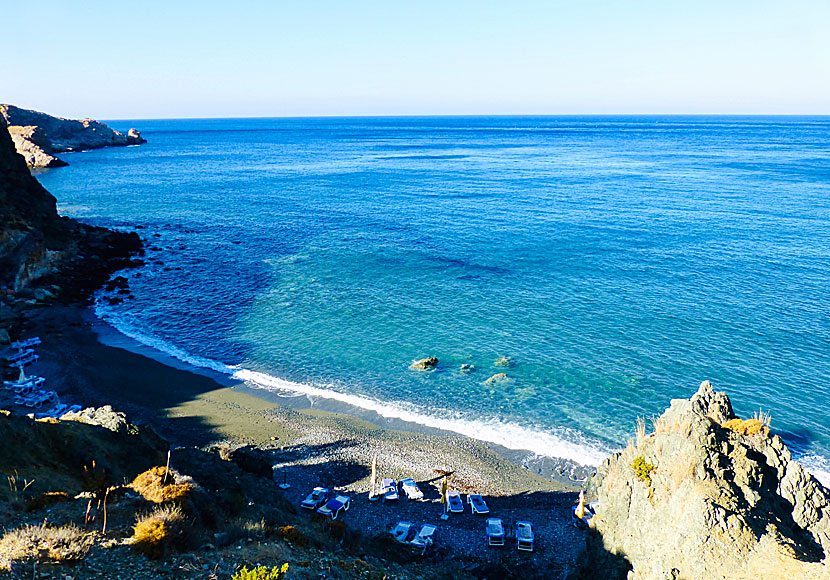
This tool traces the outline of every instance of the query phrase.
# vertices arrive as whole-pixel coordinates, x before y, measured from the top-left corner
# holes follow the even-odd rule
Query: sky
[[[355,115],[621,114],[830,114],[830,0],[650,0],[445,1],[201,0],[144,0],[137,2],[44,0],[7,2],[0,48],[5,56],[0,78],[0,101],[61,116],[107,119]]]

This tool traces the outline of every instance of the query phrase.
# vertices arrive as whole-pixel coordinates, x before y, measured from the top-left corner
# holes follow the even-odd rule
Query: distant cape
[[[54,155],[57,153],[93,149],[114,146],[122,146],[147,143],[136,129],[130,129],[126,134],[113,130],[105,124],[93,119],[72,120],[53,116],[40,112],[24,109],[8,104],[0,104],[0,114],[4,117],[16,149],[25,159],[29,168],[60,167],[68,164]]]

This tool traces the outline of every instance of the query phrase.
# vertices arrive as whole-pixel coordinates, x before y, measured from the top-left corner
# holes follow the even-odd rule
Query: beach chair
[[[448,505],[447,511],[451,513],[463,513],[463,502],[460,495],[459,491],[448,491],[447,495],[447,499]]]
[[[384,502],[389,501],[397,501],[399,497],[395,480],[390,478],[384,478],[381,485],[383,500]]]
[[[516,531],[517,549],[521,551],[533,551],[534,547],[534,536],[531,523],[526,521],[518,521],[516,524]]]
[[[45,378],[41,377],[33,376],[24,380],[12,381],[8,381],[4,382],[7,389],[11,390],[18,394],[28,394],[42,387],[45,382]]]
[[[348,511],[350,504],[350,497],[341,495],[339,495],[330,500],[324,505],[317,509],[317,513],[321,514],[325,516],[330,516],[332,520],[336,519],[341,511]]]
[[[486,522],[486,528],[488,540],[488,544],[491,546],[504,546],[505,542],[505,532],[503,522],[500,518],[488,518]]]
[[[36,413],[35,416],[36,419],[51,418],[57,418],[61,416],[67,409],[69,405],[63,404],[57,404],[56,406],[46,412]]]
[[[423,493],[418,486],[414,479],[409,478],[407,479],[403,479],[400,483],[401,489],[406,497],[411,500],[420,500],[424,497]]]
[[[32,408],[41,408],[46,403],[53,401],[58,404],[58,397],[56,391],[40,391],[39,393],[24,401],[25,405]]]
[[[34,349],[25,349],[11,355],[5,356],[6,360],[10,363],[14,363],[19,360],[24,359],[34,354]]]
[[[437,530],[437,527],[431,524],[424,524],[414,539],[412,540],[411,545],[412,551],[423,555],[432,544],[434,535]]]
[[[71,413],[76,413],[81,411],[83,406],[79,405],[71,405],[64,413],[64,414]]]
[[[489,514],[489,509],[486,503],[480,494],[468,494],[468,503],[470,504],[471,510],[473,514]]]
[[[300,504],[301,508],[315,510],[325,503],[328,497],[328,489],[323,487],[315,487],[312,491]]]
[[[402,521],[397,523],[391,532],[393,538],[398,542],[403,544],[407,544],[411,543],[414,532],[414,524],[406,521]]]
[[[11,343],[11,348],[19,351],[42,343],[40,337],[33,337],[31,338]]]

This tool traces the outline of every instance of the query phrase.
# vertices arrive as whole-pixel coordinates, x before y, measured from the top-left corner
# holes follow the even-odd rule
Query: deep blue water
[[[149,265],[128,274],[135,299],[100,310],[117,328],[189,360],[203,359],[264,373],[243,375],[264,387],[314,388],[385,413],[457,430],[512,446],[593,463],[627,439],[638,416],[655,417],[676,397],[689,397],[704,378],[729,393],[739,414],[771,412],[775,428],[814,471],[829,470],[830,445],[830,117],[461,117],[117,121],[113,128],[137,127],[149,141],[146,145],[65,155],[71,167],[43,172],[37,177],[58,199],[61,212],[99,225],[139,229],[151,247]],[[407,370],[413,359],[438,356],[439,369],[426,373]],[[486,378],[503,370],[510,380],[486,385]],[[500,355],[513,358],[509,368],[493,366]],[[460,373],[461,363],[474,364],[474,373]]]

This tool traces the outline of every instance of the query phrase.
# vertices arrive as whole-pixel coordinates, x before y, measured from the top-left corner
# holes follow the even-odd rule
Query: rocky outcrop
[[[73,120],[54,117],[40,112],[24,109],[3,103],[0,107],[0,113],[6,121],[18,152],[24,156],[29,167],[55,167],[67,164],[53,155],[56,153],[83,150],[114,146],[122,146],[145,143],[139,132],[131,128],[126,135],[112,129],[105,124],[92,119]]]
[[[437,365],[439,361],[436,357],[429,357],[422,359],[418,360],[412,363],[409,368],[412,370],[429,370],[434,369]]]
[[[73,300],[81,299],[105,281],[113,270],[125,267],[130,264],[130,255],[141,250],[141,241],[135,233],[121,233],[87,225],[58,215],[55,198],[45,190],[31,174],[23,157],[18,154],[6,128],[4,119],[0,117],[0,328],[8,330],[19,309],[40,301],[62,298]]]
[[[707,380],[691,399],[673,400],[671,406],[654,424],[654,433],[646,434],[643,423],[627,448],[603,462],[593,482],[600,506],[591,522],[593,532],[589,539],[591,577],[635,580],[787,578],[830,578],[830,507],[827,490],[796,462],[778,435],[771,434],[764,417],[746,420],[736,418],[727,395],[715,392]]]

